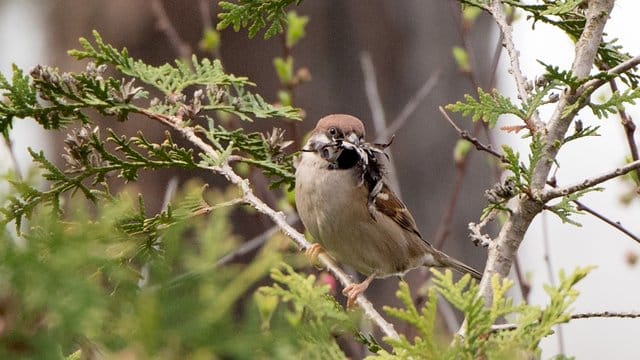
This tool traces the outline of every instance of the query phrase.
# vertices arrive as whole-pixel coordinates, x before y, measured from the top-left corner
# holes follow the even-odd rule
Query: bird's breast
[[[354,169],[328,169],[326,161],[316,154],[308,152],[302,154],[296,172],[296,202],[299,215],[305,226],[314,238],[326,251],[340,262],[351,266],[360,272],[367,275],[376,272],[380,275],[386,275],[403,272],[420,264],[419,258],[422,253],[422,240],[413,234],[409,234],[384,214],[376,212],[372,214],[367,206],[368,189],[359,181]]]

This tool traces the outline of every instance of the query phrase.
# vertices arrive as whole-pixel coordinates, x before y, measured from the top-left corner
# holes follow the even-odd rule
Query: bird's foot
[[[305,255],[310,258],[309,259],[312,264],[316,264],[318,259],[318,256],[325,251],[320,244],[316,243],[313,243],[312,245],[305,250]]]
[[[356,301],[357,297],[365,291],[376,276],[378,274],[373,273],[366,279],[360,283],[355,284],[351,284],[347,286],[343,289],[342,294],[347,297],[347,308],[350,309],[352,308]]]

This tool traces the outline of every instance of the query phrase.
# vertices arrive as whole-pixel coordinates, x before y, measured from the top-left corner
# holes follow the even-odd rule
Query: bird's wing
[[[377,195],[376,194],[375,203],[376,210],[387,216],[404,229],[417,235],[421,238],[422,237],[417,228],[416,222],[404,203],[400,201],[393,191],[385,184]]]

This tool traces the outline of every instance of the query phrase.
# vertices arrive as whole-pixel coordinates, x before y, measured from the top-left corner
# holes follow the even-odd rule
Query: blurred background
[[[446,252],[482,270],[487,251],[468,240],[467,223],[477,221],[486,202],[482,192],[497,181],[495,168],[484,155],[472,151],[466,160],[454,162],[453,151],[459,136],[438,111],[438,106],[453,103],[479,87],[486,89],[497,87],[516,98],[513,83],[508,73],[505,55],[495,57],[498,34],[490,18],[481,16],[471,23],[462,19],[459,2],[449,0],[357,1],[328,0],[304,2],[294,11],[309,18],[305,38],[291,50],[296,69],[305,68],[311,74],[311,80],[293,88],[293,104],[306,112],[304,123],[254,123],[249,128],[266,132],[275,125],[284,128],[297,146],[319,118],[330,113],[349,113],[365,121],[369,139],[379,137],[384,142],[396,134],[391,151],[401,196],[413,213],[423,234]],[[258,85],[256,91],[270,101],[277,101],[277,92],[283,88],[273,67],[273,58],[288,55],[281,37],[248,39],[245,31],[221,30],[219,49],[213,53],[199,48],[205,27],[215,25],[218,8],[214,1],[164,1],[0,0],[0,72],[10,74],[12,62],[27,70],[37,64],[48,64],[66,71],[81,71],[85,66],[67,56],[66,51],[78,47],[78,37],[88,37],[95,28],[107,42],[118,48],[127,47],[132,55],[156,66],[182,56],[185,52],[204,57],[220,56],[227,72],[248,77]],[[575,306],[575,311],[639,311],[640,291],[637,286],[640,272],[629,260],[640,250],[640,245],[604,223],[585,215],[577,219],[583,227],[563,224],[551,215],[538,216],[519,255],[520,276],[532,289],[527,295],[516,285],[513,296],[544,305],[546,297],[541,285],[552,281],[560,269],[572,270],[575,266],[599,265],[581,285],[582,294]],[[637,358],[633,345],[640,323],[633,320],[576,320],[545,340],[543,357],[563,351],[579,358]],[[577,142],[560,155],[559,184],[565,184],[620,166],[628,152],[620,120],[615,116],[600,122],[602,136]],[[536,59],[568,69],[573,58],[572,42],[563,33],[539,24],[531,32],[531,23],[523,18],[515,18],[516,44],[521,52],[524,73],[531,78],[543,72]],[[584,202],[640,235],[640,203],[637,199],[624,206],[620,199],[632,191],[627,185],[615,180],[606,184],[607,191],[588,194]],[[26,148],[45,149],[51,159],[60,160],[63,134],[47,139],[31,120],[19,120],[11,136],[22,172],[30,168]],[[640,4],[632,0],[619,0],[606,30],[609,37],[617,37],[630,54],[640,54],[631,24]],[[159,208],[169,180],[177,176],[181,182],[196,175],[215,185],[208,174],[165,173],[152,178],[142,176],[140,185],[150,208]],[[527,143],[512,135],[489,133],[468,119],[454,117],[458,125],[478,134],[483,142],[506,143],[526,153]],[[377,306],[395,302],[396,279],[374,282],[367,293]],[[131,133],[142,130],[151,138],[160,137],[164,129],[144,123],[117,124],[111,121],[103,124]],[[239,233],[249,239],[272,225],[267,220],[249,221],[243,216],[236,225]],[[460,67],[453,57],[454,46],[466,51],[469,68]],[[169,21],[187,48],[177,49],[163,21]],[[5,149],[0,150],[0,172],[12,166]],[[417,270],[408,275],[410,282],[418,283],[424,275]],[[256,173],[253,181],[259,190],[266,181]],[[275,202],[274,195],[262,190],[260,197]],[[374,120],[384,118],[386,126],[376,128]],[[505,118],[497,126],[514,124],[513,119]],[[597,121],[586,116],[581,118],[586,125]],[[638,108],[626,109],[635,118]],[[549,264],[555,274],[548,274]]]

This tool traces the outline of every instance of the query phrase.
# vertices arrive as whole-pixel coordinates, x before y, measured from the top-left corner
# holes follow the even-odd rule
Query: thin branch
[[[439,105],[439,110],[445,118],[459,134],[461,138],[466,140],[473,144],[477,150],[484,151],[499,159],[502,163],[508,163],[506,157],[495,150],[489,145],[485,145],[480,142],[477,138],[470,136],[468,132],[459,128],[451,118],[443,107]]]
[[[7,149],[7,150],[11,164],[11,167],[13,170],[17,179],[22,181],[23,177],[22,172],[21,172],[18,161],[13,148],[13,142],[12,142],[10,137],[8,136],[3,136],[4,143]]]
[[[571,194],[583,190],[587,189],[611,179],[618,177],[636,169],[640,168],[640,160],[636,160],[624,166],[620,167],[601,175],[588,179],[587,179],[575,184],[560,188],[561,187],[546,190],[540,195],[540,200],[544,202],[559,197]]]
[[[639,55],[627,60],[612,68],[607,71],[607,75],[618,75],[633,68],[637,67],[640,63],[640,55]],[[577,94],[580,94],[588,89],[596,89],[603,85],[609,81],[607,76],[603,76],[596,79],[589,80],[579,87],[576,91]]]
[[[578,313],[571,315],[570,320],[584,319],[601,318],[616,318],[631,319],[640,318],[640,312],[613,312],[606,311],[602,312],[594,312]],[[510,323],[512,324],[503,324],[493,325],[491,328],[491,332],[508,331],[512,331],[518,328],[517,324]]]
[[[442,70],[440,68],[433,73],[421,87],[409,100],[405,105],[397,117],[387,126],[385,130],[377,134],[375,141],[376,143],[388,141],[388,137],[403,127],[406,122],[424,100],[438,84]]]
[[[274,226],[244,243],[238,248],[219,259],[214,265],[217,267],[223,266],[255,250],[260,247],[269,239],[275,235],[280,229],[278,226]],[[293,226],[300,218],[295,214],[290,214],[285,217],[288,224]]]
[[[524,103],[529,97],[526,84],[527,81],[522,72],[519,60],[519,51],[516,49],[513,38],[513,29],[504,11],[503,5],[501,0],[492,0],[488,10],[492,15],[502,33],[505,48],[510,59],[510,69],[516,83],[516,87],[518,92],[519,97]],[[535,132],[540,121],[537,114],[532,117],[533,123],[529,120],[525,120],[526,124],[530,131]]]
[[[636,129],[636,125],[631,117],[627,113],[623,105],[618,108],[618,112],[623,128],[624,128],[628,146],[633,161],[639,160],[639,154],[637,145],[635,141],[634,134]],[[612,92],[617,92],[618,88],[615,79],[611,79],[609,82]],[[640,177],[640,169],[636,169],[636,174],[639,179]]]
[[[169,41],[176,51],[181,59],[189,59],[193,53],[192,49],[189,44],[182,39],[170,20],[161,1],[162,0],[152,0],[151,5],[152,10],[156,18],[156,24],[159,30],[165,33]]]
[[[592,215],[622,232],[638,243],[640,243],[640,237],[634,234],[619,223],[608,218],[579,201],[577,200],[573,202],[577,205],[577,210],[586,212]]]
[[[360,58],[361,66],[363,71],[365,90],[372,114],[372,120],[375,132],[378,138],[388,139],[386,120],[384,110],[378,89],[374,66],[369,52],[362,52]],[[398,197],[402,198],[396,169],[394,163],[392,154],[389,153],[388,172],[389,185],[396,193]]]
[[[304,236],[289,224],[284,214],[271,208],[254,194],[248,180],[236,174],[226,161],[222,161],[221,165],[203,167],[223,176],[231,183],[239,187],[242,192],[242,200],[259,212],[269,217],[280,229],[283,233],[294,241],[298,247],[304,250],[311,246]],[[167,125],[187,139],[187,140],[214,159],[220,159],[220,154],[195,133],[193,128],[185,125],[179,117],[158,114],[144,109],[139,109],[139,112],[152,119]],[[363,295],[359,295],[356,300],[367,318],[371,319],[381,330],[387,336],[397,340],[399,337],[392,324],[386,321],[375,309],[369,300]],[[319,255],[318,260],[345,286],[353,284],[352,279],[325,253]]]

